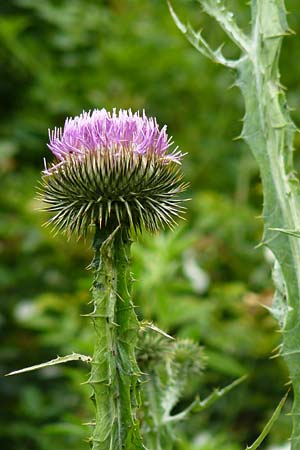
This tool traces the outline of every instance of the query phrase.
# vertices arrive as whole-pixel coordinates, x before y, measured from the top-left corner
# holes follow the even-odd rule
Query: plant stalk
[[[95,426],[92,438],[92,450],[140,450],[144,449],[140,435],[139,424],[136,417],[137,397],[137,388],[139,371],[135,356],[135,350],[139,325],[131,298],[130,291],[130,285],[131,281],[129,268],[130,250],[131,243],[119,227],[112,232],[105,231],[105,235],[97,226],[93,244],[95,255],[93,260],[94,278],[92,293],[94,309],[90,316],[93,322],[95,331],[95,345],[89,382],[93,389],[92,399],[95,405],[96,415]]]

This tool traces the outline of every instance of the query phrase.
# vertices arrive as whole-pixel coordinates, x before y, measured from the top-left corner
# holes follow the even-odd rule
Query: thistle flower
[[[168,151],[173,143],[166,133],[166,126],[160,129],[155,119],[139,113],[133,113],[129,110],[114,111],[110,113],[103,109],[83,113],[79,116],[67,119],[63,128],[56,128],[49,132],[50,141],[48,146],[55,157],[55,162],[44,170],[43,179],[42,197],[46,205],[46,210],[55,213],[49,221],[58,230],[62,230],[70,234],[74,232],[79,235],[85,235],[90,225],[97,224],[101,228],[106,227],[113,228],[119,225],[138,231],[144,228],[152,232],[166,226],[172,227],[183,208],[178,194],[186,188],[179,168],[182,154],[176,147],[173,151]]]

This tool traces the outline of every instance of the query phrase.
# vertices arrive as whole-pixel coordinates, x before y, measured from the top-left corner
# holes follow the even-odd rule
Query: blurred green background
[[[54,367],[12,378],[1,376],[9,371],[73,352],[91,353],[91,325],[79,315],[89,310],[91,275],[86,269],[92,256],[89,242],[66,241],[64,237],[54,236],[42,225],[46,219],[35,196],[45,156],[48,161],[52,158],[46,146],[48,128],[63,125],[64,119],[95,107],[144,109],[162,124],[166,123],[175,141],[187,155],[183,165],[186,180],[190,182],[186,218],[173,233],[166,232],[156,236],[143,236],[133,247],[134,298],[140,317],[153,320],[161,327],[176,336],[193,338],[206,348],[206,371],[191,386],[179,408],[186,406],[196,393],[205,397],[215,386],[223,386],[246,372],[250,376],[245,382],[204,413],[194,416],[179,428],[176,450],[241,450],[255,438],[284,394],[288,377],[282,360],[270,358],[280,339],[275,322],[265,309],[272,301],[271,265],[270,256],[261,248],[254,248],[260,241],[262,225],[259,217],[262,204],[261,184],[256,165],[244,143],[232,140],[240,133],[243,103],[237,88],[230,89],[235,80],[233,74],[203,59],[184,39],[173,23],[163,0],[9,0],[0,3],[0,177],[0,252],[1,256],[0,351],[0,447],[9,450],[48,450],[68,448],[85,450],[89,428],[82,425],[92,417],[88,387],[82,384],[87,378],[87,368],[77,364]],[[287,88],[290,107],[297,108],[300,100],[300,73],[299,54],[300,12],[297,0],[287,1],[290,25],[298,34],[285,39],[281,61],[282,79]],[[197,1],[174,0],[177,12],[203,30],[207,38],[215,45],[227,40],[214,23],[202,13]],[[287,440],[290,430],[288,402],[282,415],[262,448],[279,446]],[[240,22],[247,28],[249,23],[248,8],[245,1],[228,1],[237,10]],[[235,57],[236,50],[226,43],[225,53]],[[297,136],[295,158],[299,168],[299,138]],[[296,123],[300,124],[300,108],[292,113]]]

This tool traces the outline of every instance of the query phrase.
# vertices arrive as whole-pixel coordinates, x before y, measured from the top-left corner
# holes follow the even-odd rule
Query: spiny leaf
[[[238,47],[245,52],[249,51],[250,44],[249,39],[238,26],[233,18],[234,14],[227,9],[223,1],[207,0],[198,0],[204,8],[205,12],[214,18],[225,32]]]
[[[210,406],[218,400],[224,396],[234,388],[243,382],[247,377],[247,375],[244,375],[233,382],[229,385],[224,388],[220,389],[215,389],[208,397],[203,400],[196,398],[194,402],[190,405],[183,411],[175,415],[165,417],[165,422],[169,422],[178,421],[185,419],[189,414],[202,412],[202,411]]]
[[[233,68],[237,65],[238,61],[230,60],[225,58],[221,51],[222,45],[215,51],[211,48],[207,42],[203,37],[200,31],[196,32],[188,22],[187,25],[183,24],[175,12],[169,0],[167,2],[171,16],[173,19],[175,24],[178,28],[185,36],[188,41],[204,56],[216,63],[221,64],[225,66]]]
[[[280,84],[279,60],[283,37],[288,33],[284,0],[251,0],[251,30],[248,36],[241,34],[233,18],[226,17],[226,8],[223,0],[199,0],[206,12],[214,18],[237,45],[242,49],[242,57],[236,62],[237,76],[236,85],[240,88],[245,102],[245,112],[241,135],[248,144],[258,164],[263,185],[264,203],[263,213],[264,231],[261,245],[265,245],[274,253],[281,274],[274,272],[275,280],[283,287],[280,277],[284,282],[284,289],[277,289],[273,311],[279,320],[283,339],[280,353],[285,359],[293,385],[294,392],[298,393],[300,388],[299,374],[300,322],[300,237],[299,225],[300,221],[300,194],[299,183],[294,175],[293,157],[295,126],[290,116],[285,94]],[[300,424],[300,402],[296,393],[294,400],[292,416],[293,425],[291,444],[293,449],[299,448]],[[260,444],[279,414],[278,408],[258,439],[249,449],[255,450]]]
[[[88,356],[80,354],[74,353],[73,354],[62,357],[58,357],[54,359],[47,362],[32,366],[28,367],[15,371],[9,373],[4,376],[10,376],[19,374],[27,372],[42,369],[51,366],[68,362],[73,361],[81,361],[89,363],[92,361],[92,358]]]

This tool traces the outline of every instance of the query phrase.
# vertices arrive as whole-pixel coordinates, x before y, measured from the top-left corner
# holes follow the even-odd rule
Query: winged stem
[[[135,356],[135,351],[138,329],[138,322],[131,299],[129,263],[131,242],[118,227],[114,232],[105,231],[105,235],[97,226],[93,245],[95,253],[93,264],[94,272],[94,280],[92,290],[94,309],[90,316],[94,324],[95,332],[95,347],[89,381],[93,390],[92,398],[94,402],[96,411],[96,421],[93,435],[91,439],[93,450],[140,450],[144,448],[141,440],[138,421],[135,412],[137,404],[137,388],[139,371]]]
[[[288,366],[294,394],[292,413],[293,428],[291,440],[291,450],[300,450],[300,366],[299,362],[300,348],[300,250],[299,227],[300,220],[299,183],[294,173],[293,162],[293,141],[296,128],[290,117],[286,102],[285,94],[280,83],[279,59],[283,37],[289,33],[284,0],[251,0],[252,31],[247,37],[236,24],[233,14],[227,11],[224,0],[199,0],[204,10],[216,20],[228,36],[239,48],[241,52],[240,58],[234,62],[220,58],[217,50],[209,55],[204,51],[208,45],[203,37],[190,28],[185,27],[171,8],[171,13],[178,27],[202,54],[225,66],[235,69],[237,76],[236,84],[241,90],[245,104],[245,112],[243,130],[241,136],[248,144],[259,166],[263,186],[264,202],[263,210],[264,230],[262,244],[268,247],[275,256],[274,277],[276,292],[271,311],[278,321],[282,335],[282,344],[279,352]]]

